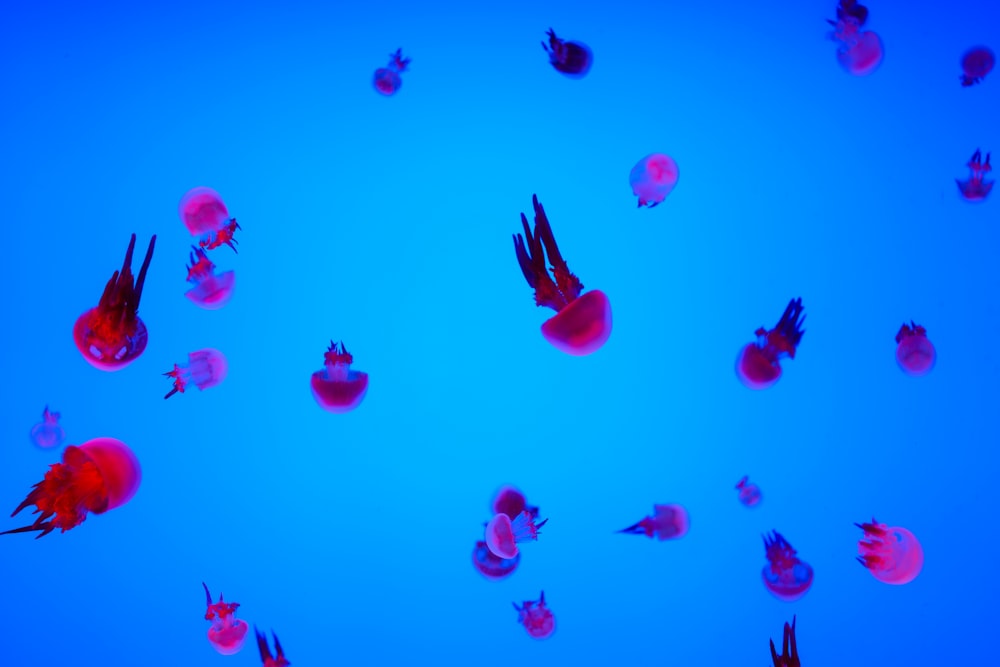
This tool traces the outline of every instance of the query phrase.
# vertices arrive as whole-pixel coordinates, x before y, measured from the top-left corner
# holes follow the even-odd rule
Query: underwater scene
[[[991,664],[1000,620],[995,493],[1000,447],[1000,214],[990,156],[1000,150],[999,6],[994,0],[743,3],[549,1],[388,3],[39,3],[7,7],[0,22],[0,192],[2,196],[4,401],[0,416],[0,611],[6,636],[2,665],[140,667],[691,665],[825,666]]]

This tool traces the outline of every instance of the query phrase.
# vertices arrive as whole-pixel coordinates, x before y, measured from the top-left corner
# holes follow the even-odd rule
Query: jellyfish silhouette
[[[983,46],[979,46],[971,49],[962,56],[961,65],[963,72],[959,78],[962,86],[967,87],[980,83],[985,76],[991,72],[995,64],[995,57],[993,52],[987,47]]]
[[[911,320],[910,326],[904,323],[895,337],[897,343],[896,356],[897,363],[906,374],[916,377],[925,375],[931,371],[936,361],[936,351],[933,345],[927,338],[926,330],[923,326],[917,325]]]

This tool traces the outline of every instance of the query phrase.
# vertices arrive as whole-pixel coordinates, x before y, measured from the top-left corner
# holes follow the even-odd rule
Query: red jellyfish
[[[589,72],[593,59],[592,52],[586,45],[578,42],[564,40],[557,37],[552,28],[547,31],[548,43],[542,42],[543,49],[548,53],[552,66],[561,73],[571,78],[581,78]]]
[[[272,656],[267,640],[266,635],[259,632],[256,626],[254,627],[259,652],[263,667],[288,667],[291,663],[285,658],[282,647],[279,640],[272,629],[272,636],[274,640],[276,655]]]
[[[796,557],[796,552],[783,536],[774,530],[771,536],[764,535],[764,542],[768,564],[762,569],[762,577],[764,584],[769,591],[779,599],[788,602],[794,601],[802,597],[808,590],[813,580],[813,570],[811,566]]]
[[[662,202],[670,193],[677,183],[679,176],[679,169],[675,161],[665,154],[655,153],[644,157],[634,166],[629,175],[629,182],[634,193],[638,198],[638,207],[646,206],[651,208]]]
[[[520,607],[516,603],[512,603],[515,609],[519,614],[518,622],[524,625],[525,629],[532,638],[541,640],[549,637],[555,632],[555,621],[553,613],[547,608],[543,590],[538,601],[525,600]]]
[[[206,584],[203,581],[207,602],[207,610],[204,618],[213,622],[207,634],[210,644],[222,655],[232,655],[237,653],[242,649],[249,626],[246,621],[236,619],[235,615],[240,603],[225,603],[221,592],[218,602],[213,603],[212,598]]]
[[[115,271],[107,283],[97,306],[83,313],[75,322],[73,332],[75,343],[87,362],[100,370],[113,371],[123,368],[139,357],[146,347],[148,338],[147,328],[137,314],[144,281],[154,250],[156,235],[151,238],[146,255],[134,284],[131,269],[132,258],[137,236],[132,234],[121,271]]]
[[[890,527],[879,523],[873,518],[871,523],[854,524],[864,531],[864,536],[859,542],[857,560],[870,571],[875,578],[887,584],[900,585],[908,583],[917,577],[922,569],[924,557],[921,545],[909,530],[899,527]]]
[[[163,375],[173,378],[173,388],[164,396],[165,400],[176,393],[183,393],[192,381],[199,390],[203,390],[218,385],[225,379],[228,369],[227,360],[219,350],[207,348],[189,353],[188,358],[188,364],[174,364],[173,370]]]
[[[346,350],[342,341],[337,345],[331,340],[330,346],[324,356],[325,362],[324,368],[313,373],[311,377],[311,385],[313,396],[321,408],[333,413],[346,413],[356,408],[365,397],[369,382],[367,373],[349,369],[354,357]]]
[[[955,179],[961,195],[966,200],[972,202],[981,202],[988,196],[995,181],[986,181],[985,177],[992,169],[990,162],[990,153],[987,153],[985,161],[981,161],[981,151],[977,148],[967,165],[970,170],[970,177],[964,181]]]
[[[917,325],[911,320],[910,326],[904,323],[895,337],[897,344],[896,359],[900,367],[906,374],[917,377],[927,374],[933,368],[936,358],[936,351],[931,342],[927,339],[926,330],[923,326]]]
[[[42,417],[43,421],[34,425],[30,431],[30,439],[37,446],[44,449],[54,448],[60,446],[65,440],[65,433],[63,428],[59,424],[60,413],[56,412],[50,412],[48,406],[45,406]]]
[[[748,476],[744,476],[735,487],[738,492],[738,498],[741,503],[748,507],[753,507],[759,504],[762,499],[762,494],[759,487],[755,484],[748,481]]]
[[[472,561],[476,570],[486,578],[492,580],[500,580],[507,577],[517,569],[520,559],[519,553],[512,558],[502,558],[492,552],[485,541],[479,540],[475,545],[472,555]]]
[[[801,667],[800,659],[798,655],[795,634],[795,625],[796,619],[793,614],[793,620],[790,626],[786,621],[783,630],[782,654],[778,656],[773,640],[770,641],[770,649],[773,663],[773,667]]]
[[[686,510],[681,505],[670,504],[666,505],[654,505],[654,516],[647,516],[637,523],[617,532],[628,534],[643,534],[651,538],[655,537],[661,540],[678,539],[686,535],[689,529],[689,518]]]
[[[995,57],[993,52],[988,47],[980,46],[971,49],[963,55],[961,62],[961,66],[963,73],[959,78],[963,87],[968,87],[980,83],[985,76],[992,70],[995,64]]]
[[[204,234],[199,240],[199,246],[206,250],[211,250],[223,245],[228,245],[234,252],[238,252],[233,244],[238,244],[234,237],[235,231],[242,229],[235,218],[231,219],[218,230]]]
[[[536,525],[535,518],[527,511],[523,511],[512,520],[508,515],[499,512],[487,523],[485,531],[485,539],[488,549],[495,555],[502,559],[514,559],[519,553],[517,542],[536,541],[539,530],[549,519],[545,519]]]
[[[187,267],[187,281],[193,283],[194,287],[186,292],[185,296],[199,307],[209,310],[215,310],[221,308],[228,303],[232,295],[235,281],[235,271],[227,271],[216,275],[215,270],[215,264],[211,262],[202,248],[192,247],[190,258],[191,265]]]
[[[402,57],[401,48],[389,56],[390,60],[386,68],[377,68],[374,74],[373,84],[377,92],[389,97],[394,94],[400,89],[402,82],[400,75],[407,67],[411,59]]]
[[[569,270],[559,251],[545,213],[534,194],[533,197],[535,231],[533,236],[525,215],[521,214],[524,236],[517,234],[513,236],[516,255],[522,272],[530,287],[534,288],[536,305],[554,309],[558,312],[541,326],[542,336],[556,348],[569,354],[579,356],[591,354],[602,346],[611,335],[612,321],[610,303],[606,295],[597,289],[582,295],[583,285]],[[554,279],[548,275],[545,259],[546,251],[552,267]]]
[[[137,458],[122,441],[104,437],[91,440],[79,446],[71,445],[64,450],[61,463],[52,464],[41,482],[35,484],[32,490],[11,516],[16,515],[31,504],[36,506],[34,513],[39,515],[32,524],[0,533],[4,534],[38,531],[37,539],[58,528],[63,532],[81,524],[89,513],[100,514],[123,505],[133,497],[140,483],[141,471]]]
[[[838,63],[849,73],[856,76],[868,75],[877,69],[883,58],[883,48],[881,40],[874,31],[861,30],[867,19],[868,9],[854,0],[840,0],[837,10],[837,21],[827,20],[829,24],[835,26],[835,31],[829,36],[839,43],[837,54]]]
[[[779,360],[786,356],[793,359],[804,332],[801,328],[804,320],[801,298],[791,300],[776,326],[769,331],[762,327],[754,331],[759,340],[747,344],[741,351],[736,364],[736,374],[746,387],[756,390],[764,389],[771,386],[781,377],[782,371]]]
[[[539,508],[527,505],[525,496],[519,490],[512,486],[504,485],[496,492],[491,502],[491,509],[494,514],[502,513],[513,519],[517,517],[522,511],[526,511],[534,518],[539,517]]]

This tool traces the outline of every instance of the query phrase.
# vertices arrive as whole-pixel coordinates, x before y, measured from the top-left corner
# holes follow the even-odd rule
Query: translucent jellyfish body
[[[983,201],[990,193],[995,181],[987,181],[986,176],[992,169],[990,163],[990,153],[986,153],[986,159],[982,160],[981,150],[977,149],[967,164],[971,174],[967,180],[956,180],[960,195],[967,201],[977,203]]]
[[[985,76],[994,69],[995,61],[995,54],[987,47],[983,46],[979,46],[971,49],[962,56],[961,62],[962,74],[959,78],[962,86],[967,87],[980,83]]]
[[[485,541],[489,550],[500,559],[512,559],[518,556],[519,550],[517,543],[529,541],[536,541],[541,527],[549,520],[547,518],[536,525],[534,517],[528,511],[523,511],[513,519],[503,513],[497,513],[488,523],[485,530]]]
[[[520,607],[516,603],[512,603],[519,615],[518,620],[525,628],[527,632],[532,638],[541,640],[549,637],[555,632],[555,620],[553,614],[546,604],[543,590],[538,601],[525,600]]]
[[[369,380],[367,373],[350,369],[353,357],[345,348],[343,342],[336,344],[332,341],[324,357],[325,363],[324,368],[313,373],[311,377],[311,389],[316,402],[325,410],[334,413],[346,413],[356,408],[363,400],[367,392]]]
[[[227,225],[230,220],[228,210],[219,193],[208,187],[200,186],[191,189],[183,195],[178,208],[180,218],[189,231],[194,237],[215,232]]]
[[[910,326],[904,323],[895,337],[897,343],[896,356],[897,362],[904,373],[916,377],[923,376],[931,371],[936,361],[936,351],[933,345],[926,336],[926,330],[923,326],[917,325],[911,321]]]
[[[374,72],[373,83],[375,90],[383,95],[390,96],[394,94],[400,89],[402,82],[400,75],[405,70],[410,62],[410,58],[403,58],[401,54],[401,49],[397,49],[397,51],[389,56],[390,60],[388,64],[385,68],[379,68]]]
[[[687,534],[690,524],[688,513],[682,506],[674,504],[666,504],[662,505],[654,505],[654,514],[644,518],[631,526],[616,532],[628,534],[640,534],[660,540],[678,539]]]
[[[762,494],[759,487],[755,484],[749,481],[747,476],[744,476],[737,484],[735,488],[738,492],[738,498],[741,503],[748,507],[755,507],[762,501]]]
[[[764,535],[765,554],[769,564],[762,569],[762,579],[765,586],[774,596],[783,601],[790,602],[801,598],[809,589],[813,580],[813,570],[811,566],[797,558],[796,552],[783,536],[774,530],[771,536]]]
[[[30,431],[30,439],[37,446],[44,449],[54,448],[60,446],[65,440],[65,433],[62,427],[59,425],[60,413],[56,412],[50,412],[48,406],[45,406],[42,415],[42,422],[35,424]]]
[[[518,567],[520,560],[520,553],[516,554],[513,558],[501,558],[492,552],[485,541],[480,540],[475,543],[472,555],[472,562],[476,570],[486,578],[492,580],[501,580],[512,574]]]
[[[220,592],[219,602],[213,602],[207,585],[203,582],[207,603],[207,609],[205,619],[213,622],[207,633],[210,644],[222,655],[231,655],[238,653],[243,646],[249,627],[248,623],[235,617],[239,603],[225,603]]]
[[[875,578],[887,584],[902,585],[910,582],[917,577],[922,569],[924,559],[922,547],[915,537],[909,530],[899,527],[892,527],[879,523],[873,518],[871,523],[854,524],[865,532],[859,543],[857,560],[870,571]]]
[[[542,42],[543,48],[549,56],[551,64],[556,70],[570,78],[581,78],[587,74],[593,62],[593,56],[589,47],[582,43],[573,41],[568,41],[558,38],[551,28],[547,31],[548,43]]]
[[[779,321],[773,329],[758,328],[755,332],[758,340],[747,345],[742,349],[736,363],[736,373],[741,382],[750,389],[759,390],[768,388],[778,381],[782,373],[780,360],[785,357],[794,359],[797,347],[804,333],[801,328],[804,321],[803,308],[801,298],[791,300]]]
[[[504,485],[495,493],[490,505],[493,514],[503,513],[512,519],[516,518],[522,511],[527,511],[533,518],[537,518],[539,514],[539,507],[528,506],[525,496],[515,487],[508,485]]]
[[[841,0],[837,9],[837,21],[827,21],[836,28],[830,37],[839,43],[836,55],[838,62],[843,69],[854,76],[865,76],[875,71],[882,62],[884,52],[881,40],[874,31],[860,30],[867,20],[868,9],[854,0]]]
[[[207,255],[203,248],[192,247],[192,251],[190,255],[190,266],[187,266],[187,281],[195,286],[185,292],[185,296],[199,307],[209,310],[216,310],[226,305],[232,297],[235,281],[235,272],[230,270],[222,273],[215,273],[215,264],[209,260]]]
[[[679,169],[675,161],[665,154],[655,153],[646,156],[639,161],[632,169],[629,176],[629,182],[633,192],[638,198],[638,207],[653,207],[664,201],[676,185],[679,177]]]
[[[188,364],[174,364],[173,370],[163,374],[173,378],[173,388],[164,396],[165,400],[176,393],[184,393],[192,382],[200,391],[220,384],[226,377],[228,370],[228,364],[224,355],[218,350],[211,348],[207,348],[188,353]]]

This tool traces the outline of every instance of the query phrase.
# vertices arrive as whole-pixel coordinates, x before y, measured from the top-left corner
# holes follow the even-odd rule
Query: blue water
[[[220,657],[207,642],[203,582],[241,605],[238,616],[277,633],[292,665],[768,665],[768,643],[795,614],[803,665],[990,663],[999,619],[995,486],[998,475],[1000,194],[978,206],[960,200],[955,184],[975,148],[1000,154],[1000,71],[970,89],[958,86],[960,55],[978,43],[1000,50],[1000,11],[992,0],[964,0],[956,7],[871,0],[869,26],[885,43],[885,61],[871,77],[851,77],[838,66],[827,34],[835,3],[680,2],[329,3],[290,1],[268,9],[251,3],[19,4],[0,19],[0,194],[2,198],[4,399],[0,419],[0,508],[14,508],[60,453],[36,449],[26,436],[47,403],[61,414],[70,444],[108,435],[128,443],[142,462],[143,483],[132,501],[62,534],[0,536],[0,599],[5,665],[259,665],[253,640],[235,657]],[[615,328],[606,346],[590,357],[572,358],[547,345],[537,329],[551,313],[535,307],[510,243],[537,192],[572,271],[611,298]],[[72,322],[95,304],[135,232],[139,249],[158,238],[140,309],[150,343],[138,361],[116,374],[92,369],[72,344]],[[211,258],[237,274],[235,297],[222,311],[201,311],[183,297],[190,237],[175,213],[181,195],[197,184],[216,188],[240,223],[238,254],[220,247]],[[507,581],[487,582],[469,564],[495,488],[515,483],[550,521]],[[752,393],[734,377],[734,358],[758,326],[773,326],[790,298],[802,296],[806,317],[803,343],[774,388]],[[860,522],[872,518],[911,529],[925,548],[925,569],[906,586],[883,585],[855,562]],[[308,383],[331,339],[343,341],[372,381],[365,403],[349,415],[329,415],[314,404]],[[815,584],[798,603],[779,602],[761,584],[762,532],[778,529],[815,570]],[[680,183],[659,208],[637,210],[627,175],[639,157],[666,152],[680,165]],[[206,346],[223,350],[231,367],[221,386],[164,399],[171,365]],[[939,354],[936,368],[924,378],[908,378],[895,364],[893,335],[910,319],[925,326]],[[682,503],[691,515],[689,535],[668,543],[612,533],[650,514],[654,503]],[[589,45],[596,59],[587,77],[572,81],[551,68],[539,44],[548,28]],[[530,640],[511,606],[543,590],[558,626],[552,639]],[[398,94],[387,99],[372,90],[371,75],[398,46],[413,60]],[[763,504],[747,510],[732,487],[746,473],[763,488]],[[0,530],[29,523],[23,512]]]

